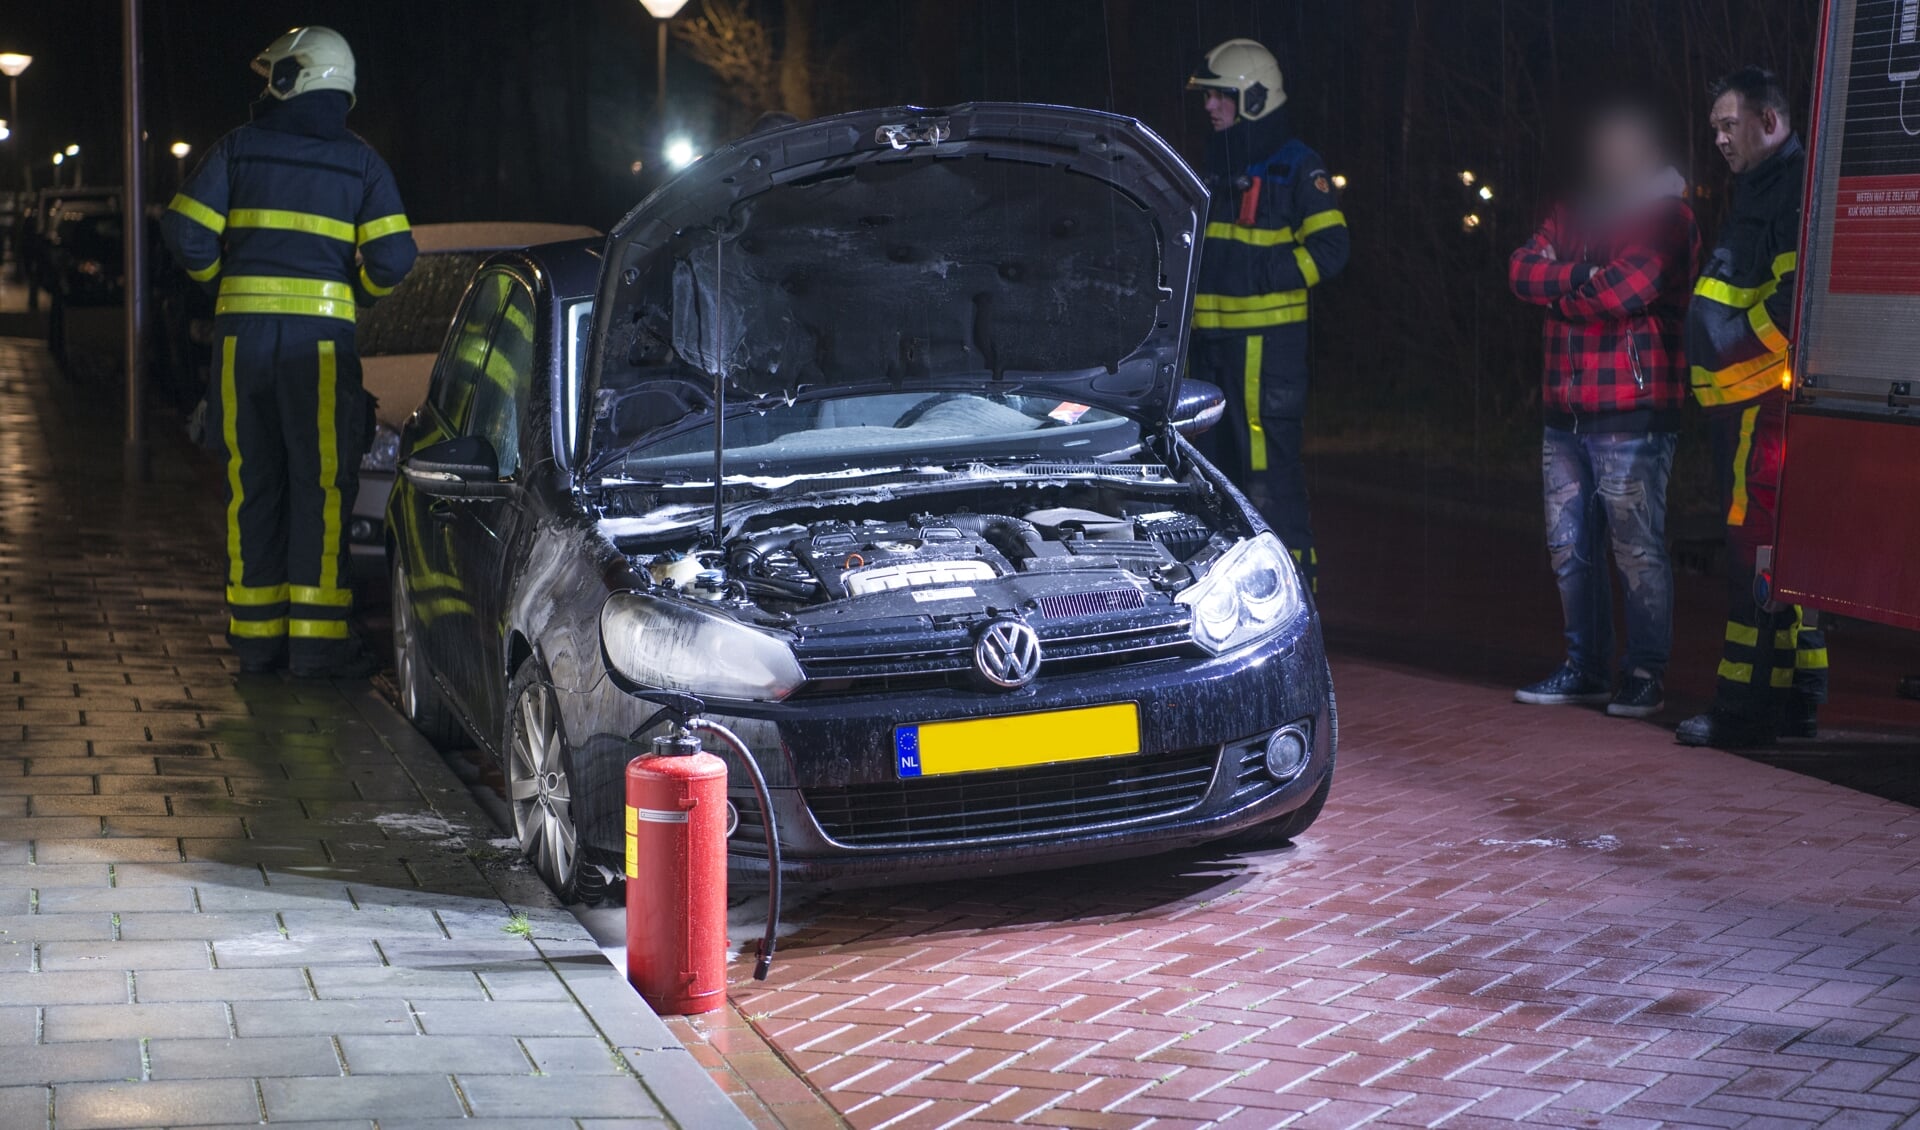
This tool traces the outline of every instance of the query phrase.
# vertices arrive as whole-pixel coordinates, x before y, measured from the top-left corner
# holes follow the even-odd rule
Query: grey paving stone
[[[225,1009],[216,1003],[124,1003],[125,979],[121,974],[123,1004],[55,1004],[45,1008],[45,1038],[49,1042],[131,1038],[194,1037],[224,1037],[229,1034]]]
[[[531,1074],[535,1069],[512,1036],[474,1035],[458,1036],[404,1035],[340,1035],[349,1071],[354,1074],[416,1074],[424,1072],[491,1074]]]
[[[35,860],[45,863],[85,863],[162,862],[180,859],[180,841],[162,837],[95,838],[44,839],[35,843]]]
[[[420,908],[362,903],[361,909],[331,910],[300,909],[283,912],[283,918],[291,936],[298,938],[379,938],[410,934],[418,934],[444,940],[445,934],[431,910]],[[501,922],[505,924],[506,916],[502,913]]]
[[[550,1075],[597,1074],[625,1074],[628,1067],[619,1053],[600,1038],[566,1037],[530,1037],[521,1041],[541,1070]]]
[[[594,1026],[586,1014],[571,1002],[506,1002],[430,1001],[420,1003],[417,1009],[423,1029],[431,1035],[456,1035],[477,1032],[486,1032],[515,1036],[582,1036],[595,1034]]]
[[[509,969],[487,968],[478,971],[491,999],[498,1001],[565,1001],[570,999],[562,980],[545,967],[535,969]]]
[[[625,1074],[617,1076],[459,1076],[461,1087],[475,1117],[535,1117],[560,1109],[575,1117],[624,1117],[660,1111],[659,1105],[637,1079]]]
[[[312,1116],[380,1118],[384,1124],[388,1117],[400,1114],[422,1117],[460,1117],[464,1112],[450,1080],[445,1075],[382,1076],[355,1076],[327,1078],[272,1078],[260,1080],[270,1121]]]
[[[166,808],[165,798],[157,796],[108,796],[85,794],[36,793],[32,800],[32,811],[39,816],[98,816],[132,813],[147,815],[164,815]]]
[[[0,1126],[22,1130],[49,1125],[51,1090],[44,1086],[0,1087]]]
[[[367,1033],[412,1033],[416,1030],[405,1002],[397,999],[356,1001],[296,1000],[232,1001],[236,1029],[242,1037],[260,1036]]]
[[[161,1003],[179,1001],[307,1000],[312,997],[302,968],[270,968],[252,969],[140,970],[136,977],[136,994],[141,1003]]]
[[[9,820],[6,829],[8,838],[14,840],[42,841],[71,838],[96,837],[100,835],[102,817],[86,815],[61,816],[34,815],[26,818]],[[61,860],[48,860],[55,863]]]
[[[275,876],[271,886],[239,887],[205,883],[198,887],[199,904],[206,911],[258,910],[276,912],[299,909],[351,907],[345,883],[311,882],[289,877]]]
[[[10,1045],[0,1057],[0,1086],[93,1081],[124,1081],[141,1077],[140,1047],[136,1039],[119,1039],[55,1044]]]
[[[329,1076],[341,1073],[331,1039],[318,1035],[291,1037],[255,1037],[208,1039],[154,1039],[147,1044],[152,1079],[189,1079],[248,1078],[266,1076]]]
[[[175,859],[171,861],[116,864],[114,871],[115,883],[120,886],[174,885],[189,884],[205,886],[233,886],[245,889],[262,889],[265,884],[257,867],[252,862],[186,862]]]
[[[184,886],[164,887],[87,887],[43,886],[37,888],[39,912],[43,914],[99,911],[126,914],[134,912],[192,912],[194,899],[192,888]]]
[[[223,968],[299,965],[316,967],[325,964],[350,964],[379,965],[380,958],[370,942],[345,939],[295,940],[274,932],[261,932],[213,940],[217,964]]]
[[[148,969],[204,969],[210,966],[209,954],[205,943],[188,941],[122,941],[97,942],[46,942],[41,945],[41,969],[48,972],[94,969],[133,970]]]
[[[704,1130],[749,1130],[749,1121],[684,1047],[660,1050],[622,1049],[627,1062],[642,1079],[660,1104],[684,1127],[700,1127]]]
[[[50,1005],[61,1004],[123,1002],[127,999],[126,977],[122,972],[100,970],[94,971],[50,973],[0,973],[0,1001],[12,1005]]]
[[[167,912],[133,912],[120,914],[120,926],[122,939],[152,940],[208,940],[239,935],[278,933],[278,923],[272,912],[262,911],[249,913],[217,912],[189,913]]]
[[[100,1130],[164,1126],[198,1126],[259,1120],[259,1104],[252,1080],[198,1080],[187,1082],[149,1081],[57,1085],[54,1089],[59,1130]]]
[[[22,914],[0,917],[0,939],[23,941],[110,940],[113,935],[111,912]]]

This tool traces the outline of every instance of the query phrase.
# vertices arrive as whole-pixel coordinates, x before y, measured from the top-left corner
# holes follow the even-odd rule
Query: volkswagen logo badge
[[[1004,689],[1015,689],[1026,685],[1034,679],[1042,662],[1038,636],[1031,627],[1018,619],[998,619],[989,623],[980,632],[973,653],[974,665],[982,677],[993,686]]]

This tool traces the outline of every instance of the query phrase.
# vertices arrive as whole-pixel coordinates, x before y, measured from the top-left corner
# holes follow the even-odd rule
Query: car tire
[[[514,835],[524,856],[563,902],[573,902],[581,894],[582,848],[573,813],[573,757],[560,721],[557,694],[537,659],[526,659],[509,684],[507,713],[500,748],[504,754],[508,805],[512,814]]]
[[[1329,669],[1327,677],[1330,740],[1328,768],[1320,783],[1304,805],[1273,820],[1236,834],[1225,841],[1225,847],[1236,850],[1255,850],[1285,846],[1307,831],[1317,820],[1330,794],[1338,748],[1338,719],[1337,704]]]
[[[439,748],[468,745],[463,728],[433,682],[421,651],[417,623],[411,605],[403,566],[396,559],[391,572],[391,627],[394,655],[395,685],[402,713],[419,732]]]

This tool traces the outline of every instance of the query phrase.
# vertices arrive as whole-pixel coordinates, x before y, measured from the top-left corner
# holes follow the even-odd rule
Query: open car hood
[[[593,449],[613,446],[606,421],[642,419],[666,428],[710,406],[717,380],[734,403],[894,392],[1023,393],[1108,408],[1154,424],[1168,418],[1178,382],[1207,195],[1197,176],[1157,135],[1135,120],[1095,111],[1042,105],[977,103],[937,110],[903,107],[849,113],[746,136],[705,157],[641,203],[612,230],[595,311],[581,433]],[[636,432],[622,426],[619,446],[631,446]],[[585,467],[612,452],[588,450]]]

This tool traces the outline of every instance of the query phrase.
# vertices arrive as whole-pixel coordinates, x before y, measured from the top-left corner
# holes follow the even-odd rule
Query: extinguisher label
[[[627,806],[625,810],[624,843],[625,853],[624,858],[625,874],[630,878],[638,878],[637,859],[637,810],[632,806]]]

